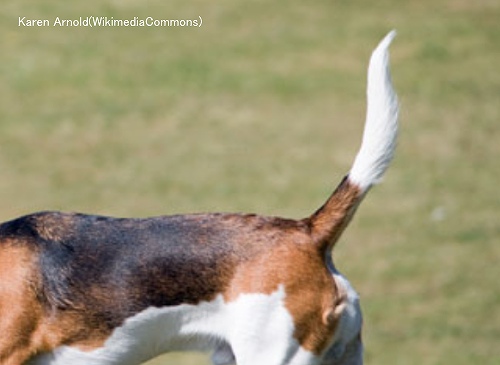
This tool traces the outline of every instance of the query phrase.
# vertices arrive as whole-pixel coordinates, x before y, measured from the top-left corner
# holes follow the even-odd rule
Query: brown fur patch
[[[64,312],[52,311],[44,307],[39,300],[38,293],[40,282],[37,266],[37,253],[33,252],[25,242],[9,239],[2,239],[0,243],[0,334],[0,365],[17,365],[22,364],[37,353],[48,352],[61,345],[73,343],[77,343],[82,350],[89,350],[102,346],[105,340],[109,334],[94,328],[87,327],[84,316],[72,311]]]
[[[336,308],[338,304],[336,286],[330,274],[325,269],[321,259],[316,260],[312,260],[302,257],[295,260],[298,265],[293,275],[289,278],[289,286],[285,300],[285,304],[293,317],[295,322],[295,336],[302,347],[318,355],[325,349],[334,333],[338,319],[336,315]]]
[[[74,214],[65,214],[57,212],[47,212],[32,216],[33,224],[41,238],[46,240],[59,241],[69,236],[73,233],[74,225]]]
[[[34,255],[27,248],[14,242],[4,242],[0,245],[0,334],[0,364],[18,365],[22,363],[36,351],[32,342],[32,335],[35,330],[41,315],[41,309],[36,297],[33,287],[34,281]]]
[[[59,312],[54,316],[47,316],[42,319],[40,324],[33,335],[33,344],[35,344],[38,352],[48,352],[62,345],[66,345],[78,348],[83,351],[89,351],[94,350],[103,346],[110,333],[104,330],[99,330],[99,326],[93,328],[86,322],[84,317],[75,313],[65,313]]]

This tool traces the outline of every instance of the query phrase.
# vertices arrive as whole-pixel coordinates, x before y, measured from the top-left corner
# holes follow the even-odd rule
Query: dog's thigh
[[[216,365],[235,365],[236,363],[235,357],[231,348],[227,343],[222,343],[217,346],[214,351],[211,358],[213,364]]]
[[[214,351],[211,358],[213,365],[239,365],[247,363],[250,364],[259,364],[269,359],[262,358],[262,354],[258,354],[256,353],[254,357],[246,357],[236,364],[236,358],[230,346],[226,344],[224,344],[217,347]],[[314,365],[319,363],[319,361],[316,357],[309,353],[299,349],[290,359],[287,359],[288,355],[276,356],[284,360],[281,362],[277,362],[277,364],[296,365]]]
[[[338,363],[340,365],[363,365],[363,347],[362,342],[358,336],[346,346],[344,354],[341,359]]]
[[[325,355],[321,362],[321,365],[363,365],[363,345],[359,335],[346,345],[340,344],[334,345]]]
[[[312,353],[302,348],[293,336],[293,327],[283,326],[280,331],[279,326],[272,325],[272,329],[264,327],[254,331],[248,327],[244,330],[238,338],[233,338],[232,349],[237,365],[254,365],[258,364],[273,365],[319,365],[320,359]]]
[[[298,347],[293,350],[284,352],[273,349],[273,344],[269,343],[267,348],[262,351],[256,351],[252,353],[246,350],[245,356],[240,356],[240,353],[235,353],[236,361],[237,365],[253,365],[257,364],[276,365],[320,365],[319,358],[310,352],[306,351],[299,347]]]

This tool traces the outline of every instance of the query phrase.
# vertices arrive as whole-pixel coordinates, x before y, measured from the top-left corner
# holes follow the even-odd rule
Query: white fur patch
[[[149,308],[125,321],[124,325],[116,329],[103,347],[89,352],[66,346],[58,348],[51,353],[39,356],[29,362],[28,365],[138,365],[167,351],[208,350],[222,344],[229,344],[230,348],[224,349],[225,361],[231,361],[228,352],[231,348],[239,365],[263,364],[270,365],[293,364],[299,365],[316,363],[313,355],[302,349],[293,337],[294,328],[293,319],[282,303],[286,293],[281,285],[277,290],[269,295],[259,294],[242,294],[234,302],[225,303],[221,294],[210,302],[204,302],[197,305],[183,305],[165,308]]]

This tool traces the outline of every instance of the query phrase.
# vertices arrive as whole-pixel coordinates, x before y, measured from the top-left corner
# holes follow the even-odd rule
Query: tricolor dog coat
[[[367,119],[361,147],[349,173],[322,207],[306,219],[296,220],[247,214],[202,214],[167,216],[143,219],[114,218],[73,213],[39,212],[0,224],[0,365],[136,365],[168,351],[197,350],[214,350],[212,358],[215,365],[362,365],[361,314],[358,296],[345,277],[336,270],[331,255],[332,248],[370,187],[382,177],[393,155],[397,131],[398,103],[390,81],[388,48],[394,36],[392,31],[373,52],[368,70]]]

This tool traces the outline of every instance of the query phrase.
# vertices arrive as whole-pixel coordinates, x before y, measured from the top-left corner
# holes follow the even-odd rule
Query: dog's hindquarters
[[[246,336],[230,337],[231,348],[239,365],[263,363],[270,364],[305,365],[357,365],[362,364],[362,346],[360,333],[362,322],[358,296],[347,280],[330,265],[325,268],[323,259],[349,222],[362,199],[372,185],[378,182],[387,168],[393,156],[397,131],[398,106],[396,97],[391,84],[388,63],[388,47],[395,34],[391,32],[380,44],[372,55],[368,75],[368,105],[366,125],[361,148],[350,172],[323,206],[309,218],[299,222],[274,224],[274,228],[282,227],[269,236],[284,243],[286,249],[275,255],[279,260],[272,260],[273,253],[266,251],[265,260],[255,260],[253,267],[258,267],[260,275],[268,269],[268,276],[258,281],[268,285],[279,277],[281,281],[280,291],[259,290],[267,294],[268,300],[281,292],[282,302],[292,321],[279,323],[270,308],[279,308],[278,301],[264,311],[259,322],[255,305],[251,317],[239,323],[241,316],[233,326]],[[259,234],[261,240],[264,227],[261,223]],[[307,240],[301,241],[302,233],[307,236]],[[293,267],[286,267],[284,263],[293,263]],[[244,275],[246,283],[251,275]],[[280,245],[275,243],[271,246],[275,249]],[[308,243],[307,248],[303,246],[304,241]],[[305,277],[308,285],[303,285]],[[297,303],[308,304],[302,306]]]

